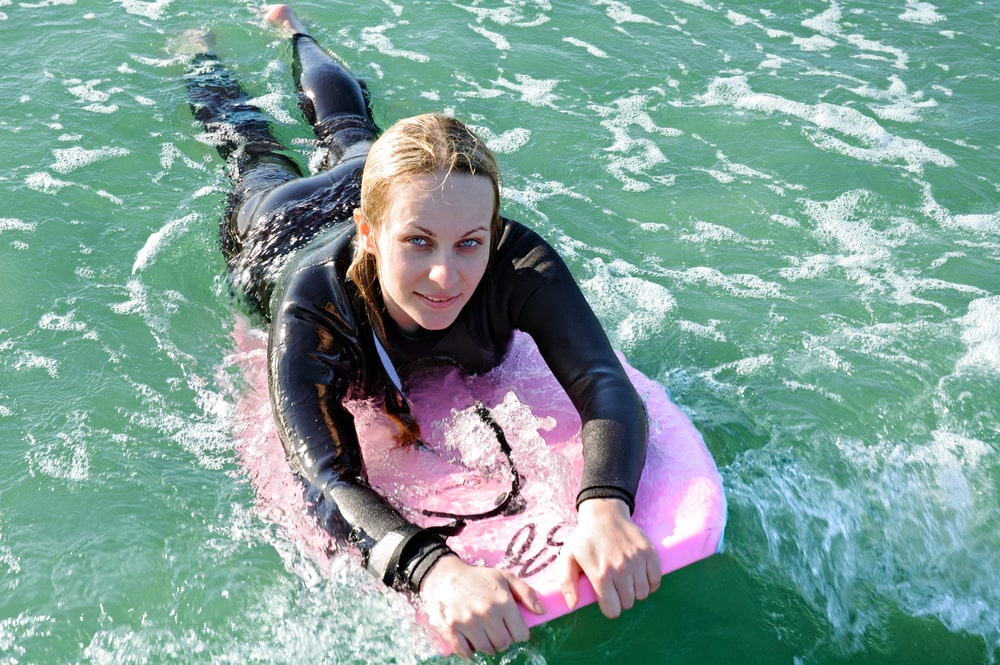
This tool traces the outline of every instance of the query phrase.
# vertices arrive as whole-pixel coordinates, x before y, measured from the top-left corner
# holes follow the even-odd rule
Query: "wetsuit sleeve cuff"
[[[383,536],[368,554],[367,570],[388,586],[401,590],[418,591],[423,579],[437,560],[446,555],[453,553],[441,536],[412,524],[408,524]]]
[[[576,503],[577,510],[583,502],[590,499],[601,498],[610,498],[619,499],[625,502],[629,509],[630,514],[633,514],[635,509],[635,501],[633,495],[619,488],[607,486],[599,486],[582,489],[577,496]]]

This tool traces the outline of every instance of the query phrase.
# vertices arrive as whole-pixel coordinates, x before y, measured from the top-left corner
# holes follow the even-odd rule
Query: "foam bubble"
[[[836,2],[831,2],[827,9],[813,17],[802,21],[801,25],[822,34],[839,34],[841,31],[839,23],[842,17],[842,13],[839,6]]]
[[[678,239],[701,245],[710,242],[722,242],[743,245],[756,245],[771,244],[771,240],[767,239],[759,241],[755,241],[725,226],[702,221],[695,222],[695,233],[681,234]]]
[[[33,233],[36,228],[36,224],[27,222],[13,218],[0,218],[0,233],[8,231],[20,231],[28,233]]]
[[[594,4],[606,6],[606,15],[617,24],[630,23],[660,25],[658,22],[643,15],[635,13],[626,3],[615,0],[600,0]]]
[[[114,87],[109,91],[103,91],[96,88],[104,81],[97,79],[84,82],[77,79],[68,80],[69,87],[67,88],[68,92],[82,102],[97,103],[102,103],[108,101],[113,94],[122,92],[122,88],[118,87]]]
[[[585,49],[592,56],[600,58],[607,58],[609,57],[607,53],[599,48],[587,42],[572,37],[568,37],[563,39],[564,42]]]
[[[129,14],[140,16],[153,20],[161,20],[164,16],[166,9],[172,4],[172,0],[155,0],[151,2],[145,2],[141,0],[114,0]]]
[[[727,19],[736,26],[740,26],[753,23],[753,19],[741,13],[731,10],[727,10]]]
[[[581,287],[585,289],[589,299],[606,321],[618,321],[613,337],[616,345],[627,349],[632,343],[653,337],[662,330],[667,313],[676,308],[678,302],[663,285],[629,275],[634,268],[619,259],[609,264],[596,258],[591,264],[595,276],[581,281]]]
[[[185,231],[190,224],[198,220],[198,213],[191,213],[186,216],[169,222],[159,230],[150,235],[144,245],[137,254],[132,269],[133,275],[144,269],[153,261],[160,250],[174,236]]]
[[[488,146],[493,152],[503,154],[512,154],[524,146],[529,142],[531,135],[531,131],[525,128],[516,128],[505,131],[499,135],[495,134],[490,128],[482,126],[472,126],[473,130],[486,142]]]
[[[1000,296],[993,296],[972,301],[969,306],[968,313],[957,321],[963,326],[961,338],[967,347],[967,351],[957,364],[958,370],[971,371],[978,370],[1000,375]]]
[[[717,328],[722,322],[718,320],[711,320],[708,325],[686,320],[679,320],[676,324],[680,331],[690,333],[694,335],[719,342],[724,342],[728,340],[725,334]]]
[[[590,109],[602,116],[601,125],[611,133],[614,142],[606,150],[615,155],[611,156],[608,171],[622,183],[626,191],[647,191],[652,187],[650,180],[662,184],[669,184],[669,177],[648,175],[649,168],[668,161],[660,147],[661,141],[643,137],[635,137],[629,132],[634,125],[646,132],[666,137],[682,136],[681,130],[658,127],[646,109],[650,102],[649,96],[634,95],[615,100],[614,107],[592,105]],[[635,178],[633,174],[646,176],[646,181]]]
[[[89,150],[78,146],[73,148],[52,150],[57,161],[50,166],[55,171],[64,174],[84,166],[109,159],[128,155],[129,151],[125,148],[107,147]]]
[[[38,324],[39,328],[46,330],[65,332],[83,332],[87,330],[87,324],[76,319],[76,310],[72,310],[68,314],[60,315],[51,312],[43,315]]]
[[[280,92],[272,92],[249,99],[248,104],[256,107],[269,114],[281,123],[290,124],[295,124],[295,120],[283,106],[285,95]]]
[[[460,5],[459,7],[475,15],[479,22],[488,21],[504,26],[514,26],[522,28],[536,27],[547,23],[550,19],[546,12],[551,10],[551,3],[546,2],[508,4],[502,7],[492,8]],[[528,16],[524,10],[536,5],[539,11],[535,16]]]
[[[755,374],[763,368],[774,366],[774,358],[769,354],[761,354],[756,356],[744,358],[717,366],[706,372],[706,375],[711,376],[726,372],[733,372],[740,376],[747,376]]]
[[[503,51],[508,51],[511,47],[510,42],[501,34],[487,29],[480,26],[469,26],[472,30],[481,36],[492,42],[497,49]]]
[[[816,35],[806,38],[796,37],[791,41],[802,50],[808,52],[818,52],[831,50],[836,46],[836,42],[829,38],[821,35]]]
[[[72,185],[73,183],[55,178],[49,172],[37,172],[28,175],[25,179],[25,183],[30,189],[48,194],[56,194],[66,187]]]
[[[15,362],[14,367],[18,371],[38,369],[42,369],[53,379],[58,378],[59,362],[55,359],[40,355],[29,350],[22,353]]]
[[[685,4],[698,8],[706,10],[714,11],[714,8],[702,0],[680,0]]]
[[[842,39],[853,46],[864,51],[873,52],[859,55],[858,58],[876,59],[878,53],[883,53],[893,57],[895,61],[894,66],[900,69],[905,69],[908,62],[908,57],[904,51],[864,37],[858,34],[845,34],[840,24],[842,17],[841,9],[836,2],[832,2],[828,9],[813,17],[802,21],[801,25],[828,37]]]
[[[8,589],[16,585],[16,576],[21,570],[21,563],[19,558],[4,542],[3,532],[0,530],[0,569],[6,569],[6,573],[2,577],[6,582]],[[0,625],[0,644],[5,644],[2,638],[4,630],[2,625]]]
[[[930,3],[917,0],[907,0],[905,11],[898,17],[903,21],[929,25],[947,19],[944,15],[938,13],[937,8]]]
[[[362,32],[362,40],[365,45],[372,47],[384,55],[391,57],[398,57],[421,63],[425,63],[429,61],[429,57],[423,54],[413,51],[408,51],[396,48],[385,32],[395,26],[388,24],[382,24],[384,25],[365,28]]]
[[[22,613],[17,616],[7,617],[0,620],[0,646],[4,647],[5,661],[13,663],[20,662],[17,657],[23,657],[27,656],[27,650],[19,643],[32,639],[36,639],[43,636],[50,636],[55,622],[51,616]]]
[[[968,214],[954,214],[935,200],[931,184],[925,182],[922,187],[923,191],[923,200],[922,212],[945,227],[966,229],[990,238],[1000,233],[1000,212],[994,213]]]
[[[559,80],[555,79],[537,79],[525,74],[518,73],[514,75],[515,81],[511,81],[501,73],[500,77],[495,83],[499,86],[520,93],[522,101],[536,107],[544,107],[555,108],[555,102],[557,98],[553,91]]]
[[[682,270],[669,270],[664,274],[668,277],[679,280],[685,283],[704,284],[722,289],[736,297],[760,299],[789,298],[783,292],[779,284],[766,281],[755,275],[749,274],[739,274],[727,275],[714,268],[703,266]]]
[[[59,480],[84,481],[90,477],[90,458],[85,441],[93,434],[89,429],[83,426],[83,419],[78,411],[69,417],[77,421],[71,433],[59,432],[53,441],[49,435],[43,443],[30,434],[25,434],[25,440],[28,445],[28,450],[25,456],[28,463],[29,472],[32,476],[43,475]]]
[[[953,159],[915,139],[904,139],[892,134],[878,124],[876,120],[848,107],[826,103],[807,104],[771,94],[753,92],[745,75],[731,77],[714,79],[704,95],[697,96],[696,100],[707,106],[728,106],[771,114],[780,113],[799,118],[813,126],[810,137],[817,147],[838,152],[859,160],[877,163],[888,162],[902,162],[910,172],[920,173],[927,163],[950,168],[956,165]],[[849,137],[854,142],[848,143],[837,135]]]

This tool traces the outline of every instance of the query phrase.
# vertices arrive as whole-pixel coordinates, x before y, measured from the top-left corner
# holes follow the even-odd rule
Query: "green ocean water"
[[[993,2],[800,0],[764,3],[706,0],[385,2],[296,4],[319,42],[334,49],[371,88],[378,122],[441,109],[471,122],[497,151],[504,173],[504,211],[540,230],[564,254],[614,341],[637,367],[664,384],[701,430],[724,475],[730,513],[723,553],[667,577],[655,597],[613,622],[592,607],[533,631],[533,641],[487,663],[994,663],[1000,655],[1000,327],[1000,7]],[[212,28],[222,57],[275,119],[278,134],[307,160],[310,135],[295,109],[288,42],[262,25],[248,2],[0,0],[0,631],[0,663],[413,663],[432,659],[430,642],[399,599],[376,588],[351,564],[323,571],[259,509],[235,449],[233,425],[241,384],[231,361],[237,308],[228,295],[215,233],[227,186],[224,167],[194,125],[184,99],[181,62],[164,49],[169,40],[190,27]]]

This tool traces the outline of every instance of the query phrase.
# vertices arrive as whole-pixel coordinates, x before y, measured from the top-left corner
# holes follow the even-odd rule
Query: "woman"
[[[292,33],[296,83],[325,161],[318,174],[305,177],[270,133],[267,122],[204,44],[187,77],[192,107],[230,167],[235,187],[220,234],[235,286],[270,321],[269,380],[274,413],[289,460],[306,482],[308,498],[324,507],[326,525],[341,541],[357,545],[370,571],[391,586],[418,594],[437,627],[459,655],[499,651],[529,636],[517,604],[539,614],[545,611],[532,587],[509,572],[469,565],[449,549],[443,531],[411,525],[367,483],[357,433],[345,400],[377,397],[399,426],[400,443],[414,443],[420,435],[403,393],[407,376],[417,367],[444,361],[469,372],[487,371],[501,362],[517,329],[529,333],[579,411],[582,418],[585,466],[578,500],[578,525],[564,548],[565,576],[563,592],[570,608],[577,604],[577,579],[584,573],[595,587],[602,612],[612,618],[659,588],[660,570],[656,550],[630,517],[645,455],[646,421],[643,406],[617,360],[600,325],[561,259],[537,234],[499,214],[499,174],[492,154],[462,122],[436,114],[402,120],[381,135],[372,120],[365,88],[316,44],[287,5],[269,9],[266,19]]]

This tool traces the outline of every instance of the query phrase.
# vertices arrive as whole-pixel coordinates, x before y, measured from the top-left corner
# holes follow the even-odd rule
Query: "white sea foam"
[[[48,194],[56,194],[66,187],[73,185],[73,183],[55,178],[49,172],[36,172],[28,175],[25,179],[25,184],[32,190]]]
[[[809,104],[766,93],[756,93],[751,89],[745,75],[714,79],[705,94],[696,97],[696,101],[707,106],[726,106],[772,114],[779,113],[799,118],[812,126],[810,137],[817,147],[837,152],[864,161],[879,163],[904,163],[908,171],[921,173],[926,163],[948,168],[956,165],[953,159],[915,139],[907,139],[894,135],[879,125],[877,121],[852,108],[823,102]],[[852,138],[850,143],[837,136]]]
[[[802,25],[834,40],[842,40],[862,51],[857,57],[864,59],[887,59],[894,62],[894,66],[900,69],[906,69],[909,57],[902,49],[886,45],[858,34],[845,33],[840,23],[843,17],[841,9],[837,1],[832,1],[826,10],[813,17],[803,20]]]
[[[725,342],[727,338],[726,334],[719,330],[720,320],[713,319],[706,324],[685,320],[676,321],[677,328],[683,332],[690,333],[699,337],[713,340],[719,342]]]
[[[753,19],[741,13],[731,10],[727,10],[726,18],[732,23],[737,26],[749,24],[754,22]]]
[[[982,549],[993,534],[984,526],[997,518],[996,501],[988,475],[997,462],[997,451],[980,441],[944,431],[932,431],[929,441],[901,443],[838,438],[831,441],[788,442],[788,448],[778,445],[744,452],[724,473],[731,509],[742,516],[738,523],[760,531],[761,538],[741,539],[742,560],[752,562],[760,574],[787,581],[807,603],[828,620],[839,643],[853,651],[883,633],[880,628],[888,618],[887,606],[899,607],[910,616],[936,617],[952,630],[981,635],[991,644],[1000,640],[1000,588],[994,573],[998,564],[994,551]],[[850,476],[830,473],[830,468],[843,466],[864,471]]]
[[[806,38],[800,37],[793,38],[792,42],[802,50],[808,52],[818,52],[831,50],[836,47],[836,42],[829,38],[822,35],[815,35]]]
[[[755,356],[743,358],[736,361],[722,364],[712,368],[703,374],[707,377],[713,377],[718,374],[722,373],[733,372],[739,376],[745,377],[755,374],[765,368],[774,366],[775,362],[773,357],[769,354],[760,354]]]
[[[8,231],[18,231],[28,233],[33,233],[36,229],[37,223],[25,222],[21,220],[13,218],[0,218],[0,233]]]
[[[788,298],[779,284],[767,281],[753,274],[736,274],[728,275],[715,268],[704,266],[700,266],[682,270],[668,270],[664,272],[667,277],[691,284],[704,284],[722,289],[734,297],[760,299]]]
[[[703,0],[680,0],[685,4],[693,6],[698,8],[707,10],[714,11],[714,8]]]
[[[87,480],[90,476],[90,455],[86,443],[93,436],[93,432],[86,422],[87,418],[82,412],[74,411],[67,416],[71,426],[70,432],[57,432],[53,441],[49,436],[41,442],[29,433],[25,435],[25,440],[28,445],[25,457],[28,463],[29,472],[32,476],[43,475],[51,478],[78,482]]]
[[[668,313],[677,307],[677,301],[669,291],[661,285],[632,275],[633,267],[618,259],[609,263],[595,258],[590,264],[593,273],[593,277],[581,281],[581,287],[588,293],[588,298],[603,320],[619,322],[611,335],[616,346],[628,350],[634,343],[653,338],[661,332]]]
[[[615,100],[614,106],[590,105],[590,110],[597,112],[602,119],[601,125],[612,134],[613,143],[604,150],[614,154],[610,157],[608,171],[622,183],[626,191],[647,191],[652,187],[652,183],[669,184],[664,176],[649,175],[649,170],[654,166],[668,161],[661,149],[662,141],[642,136],[633,136],[632,128],[637,127],[646,132],[664,137],[676,137],[683,134],[679,129],[658,127],[647,110],[651,100],[647,95],[632,95]],[[641,176],[647,179],[642,179],[632,176]]]
[[[744,245],[751,245],[772,244],[770,239],[755,241],[741,234],[726,226],[702,221],[697,221],[694,226],[694,233],[681,234],[678,239],[700,245],[711,242]]]
[[[660,25],[658,22],[646,16],[637,13],[625,3],[618,0],[595,0],[594,5],[605,7],[607,16],[617,24],[632,23]]]
[[[51,636],[56,621],[51,616],[41,615],[32,615],[25,612],[15,616],[8,616],[0,619],[0,645],[4,650],[5,660],[10,663],[17,663],[27,655],[27,651],[21,643],[34,639]]]
[[[977,213],[955,214],[937,202],[933,195],[931,183],[924,183],[922,187],[924,200],[922,210],[926,215],[944,227],[968,230],[986,238],[993,239],[1000,231],[1000,211],[992,213]]]
[[[97,103],[102,103],[108,101],[113,94],[122,92],[122,88],[118,87],[114,87],[109,91],[103,91],[96,88],[105,81],[97,79],[84,82],[78,79],[74,79],[67,82],[69,85],[68,92],[82,102]]]
[[[5,570],[5,574],[0,577],[7,583],[2,586],[6,586],[8,590],[16,586],[17,575],[21,570],[21,564],[20,559],[10,548],[6,543],[3,531],[0,531],[0,570]],[[4,646],[5,643],[3,638],[4,624],[0,622],[0,646]]]
[[[383,25],[365,28],[362,32],[362,40],[365,45],[375,48],[379,52],[390,57],[398,57],[421,63],[429,62],[429,57],[419,52],[400,49],[396,47],[386,33],[386,32],[396,26],[388,24],[381,24]]]
[[[283,92],[272,92],[252,98],[247,103],[256,107],[262,110],[270,115],[279,122],[287,124],[295,124],[295,120],[287,110],[283,107],[283,102],[286,96]]]
[[[551,20],[548,14],[552,9],[551,3],[547,0],[540,0],[529,3],[508,3],[501,7],[494,8],[468,5],[459,5],[458,8],[474,14],[479,22],[489,21],[501,26],[514,26],[522,28],[537,27],[546,23]],[[537,8],[537,13],[533,15],[528,15],[527,10]]]
[[[969,304],[968,313],[958,320],[962,327],[961,339],[967,348],[966,354],[957,362],[957,369],[961,371],[985,372],[1000,376],[1000,295],[976,299]]]
[[[880,118],[900,122],[915,123],[921,120],[921,111],[937,107],[937,103],[933,98],[925,99],[923,92],[910,93],[904,81],[895,75],[890,77],[890,83],[888,88],[884,90],[878,88],[867,82],[850,90],[856,94],[873,100],[885,102],[881,104],[871,104],[867,106]]]
[[[606,52],[590,43],[571,37],[567,37],[563,39],[563,42],[585,49],[592,56],[600,58],[608,58],[609,56]]]
[[[172,4],[172,0],[156,0],[149,2],[145,2],[141,0],[115,0],[116,3],[121,4],[124,10],[130,14],[147,18],[153,20],[161,20],[164,16],[166,10]]]
[[[59,374],[59,363],[56,359],[44,356],[29,350],[23,351],[14,364],[15,370],[21,371],[38,369],[42,369],[53,379],[58,378]]]
[[[931,24],[945,20],[948,18],[939,13],[936,7],[930,3],[917,0],[907,0],[905,11],[898,17],[904,21],[923,24]]]
[[[65,332],[83,332],[87,331],[88,327],[86,323],[76,318],[76,310],[72,310],[65,314],[56,314],[52,312],[47,313],[41,317],[38,325],[40,329],[47,330]]]
[[[172,237],[184,232],[191,223],[199,221],[197,213],[191,213],[186,216],[169,222],[160,229],[149,236],[144,245],[137,254],[132,267],[133,275],[147,267],[164,245],[168,243]]]
[[[73,148],[52,150],[56,160],[50,167],[56,172],[65,174],[81,167],[114,158],[122,157],[130,154],[127,149],[118,147],[106,147],[95,149],[86,149],[78,146]]]
[[[549,216],[540,208],[539,203],[555,196],[568,196],[572,198],[589,202],[589,198],[574,191],[560,181],[532,179],[525,181],[525,189],[518,189],[506,182],[500,195],[502,199],[523,206],[532,212],[536,219],[547,221]],[[569,242],[569,237],[563,236],[564,241]]]
[[[493,152],[501,154],[511,154],[516,152],[523,147],[529,142],[531,135],[531,131],[525,128],[516,128],[504,131],[500,136],[496,134],[489,128],[484,126],[472,125],[472,129],[485,141],[487,145]]]
[[[481,36],[492,42],[495,48],[502,51],[508,51],[511,47],[510,43],[504,35],[479,26],[470,25],[469,27],[475,32]]]
[[[498,87],[520,93],[520,100],[533,106],[555,108],[555,102],[558,98],[553,91],[558,83],[558,79],[538,79],[526,74],[518,73],[514,74],[515,81],[511,81],[501,72],[495,83]]]

